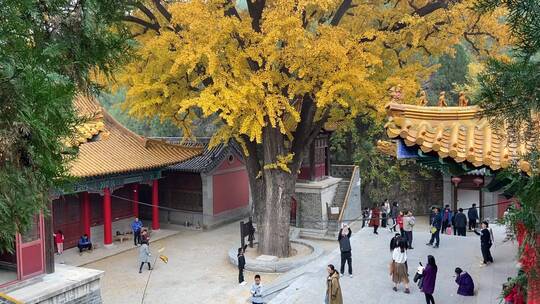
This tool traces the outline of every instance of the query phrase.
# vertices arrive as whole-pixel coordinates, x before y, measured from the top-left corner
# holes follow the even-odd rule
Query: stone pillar
[[[91,222],[90,201],[90,197],[88,192],[83,192],[82,195],[82,219],[83,229],[84,233],[91,237]]]
[[[207,175],[201,172],[202,190],[202,194],[203,222],[202,224],[204,228],[206,228],[212,225],[213,211],[213,175]]]
[[[452,206],[453,205],[454,197],[453,199],[454,194],[454,190],[453,185],[451,181],[451,176],[446,174],[444,174],[442,178],[443,178],[443,199],[442,206],[448,205]],[[440,206],[440,202],[433,202],[434,205]]]
[[[132,185],[132,190],[133,216],[136,218],[140,217],[139,216],[139,205],[138,207],[139,199],[139,183],[138,185],[137,183]]]
[[[159,206],[158,208],[159,200],[159,196],[158,181],[157,179],[152,181],[152,229],[154,230],[158,230],[160,229],[159,216]]]
[[[110,189],[107,187],[103,189],[104,194],[103,205],[104,227],[104,245],[107,246],[111,246],[112,244],[112,217],[111,200],[111,196]]]

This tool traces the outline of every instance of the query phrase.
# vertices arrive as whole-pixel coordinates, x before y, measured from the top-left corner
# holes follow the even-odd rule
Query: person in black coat
[[[433,215],[430,227],[431,231],[431,238],[429,242],[425,245],[431,246],[432,244],[434,248],[438,248],[440,243],[440,233],[442,225],[442,216],[440,212],[439,208],[435,207],[434,209],[433,207]]]
[[[487,221],[483,221],[482,224],[482,229],[480,233],[475,232],[475,233],[480,235],[481,246],[481,250],[483,258],[483,262],[480,266],[484,266],[489,263],[493,263],[494,261],[490,251],[490,249],[492,245],[492,234],[489,228],[488,229],[489,225]]]
[[[400,233],[396,233],[394,237],[390,240],[390,251],[393,252],[393,250],[397,247],[399,247],[399,243],[402,241],[402,237]]]
[[[463,212],[463,208],[459,208],[458,213],[454,216],[455,226],[455,230],[457,231],[457,235],[460,236],[466,236],[467,220],[467,218]]]
[[[344,224],[342,228],[341,228],[339,232],[338,239],[339,244],[341,253],[341,265],[340,272],[343,277],[345,269],[345,264],[348,263],[348,268],[349,276],[352,277],[352,250],[350,242],[350,238],[352,234],[351,230],[347,224]]]
[[[468,212],[469,230],[473,231],[474,230],[476,229],[477,222],[479,218],[478,213],[478,211],[476,207],[476,204],[472,204],[472,206],[473,207],[469,208]]]
[[[246,264],[244,255],[245,249],[247,245],[246,245],[242,248],[243,247],[238,248],[238,252],[237,256],[238,260],[239,278],[238,276],[239,284],[242,285],[242,286],[247,284],[247,282],[245,282],[243,272]]]

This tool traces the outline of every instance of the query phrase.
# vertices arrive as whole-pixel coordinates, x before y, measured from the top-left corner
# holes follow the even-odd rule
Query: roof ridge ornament
[[[438,104],[439,107],[444,107],[448,106],[445,98],[445,91],[441,91],[439,95]]]

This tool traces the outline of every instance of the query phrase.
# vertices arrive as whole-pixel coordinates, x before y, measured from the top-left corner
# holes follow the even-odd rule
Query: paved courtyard
[[[155,259],[159,248],[164,248],[164,254],[169,257],[169,264],[158,261],[152,274],[145,269],[142,274],[138,274],[138,252],[135,248],[83,266],[106,271],[102,283],[102,295],[105,304],[142,303],[224,303],[228,304],[245,303],[249,296],[249,286],[237,286],[237,269],[227,261],[226,251],[232,246],[239,245],[238,222],[208,231],[182,230],[171,236],[151,243],[151,249]],[[436,257],[439,268],[435,296],[437,304],[476,304],[499,303],[498,298],[501,287],[507,276],[513,275],[516,269],[514,260],[516,245],[510,242],[502,244],[504,228],[494,228],[496,243],[493,250],[495,264],[484,268],[478,267],[481,257],[478,237],[469,233],[469,237],[442,236],[440,249],[433,249],[424,244],[428,238],[427,227],[420,223],[415,235],[415,249],[409,252],[409,264],[412,270],[421,259],[425,265],[426,256],[431,253]],[[353,234],[353,252],[354,278],[343,277],[342,282],[344,303],[359,303],[374,304],[390,302],[408,304],[424,303],[423,296],[414,285],[411,289],[412,293],[406,296],[401,289],[398,293],[393,292],[388,272],[388,264],[391,256],[388,248],[389,240],[393,234],[383,229],[377,237],[369,227]],[[325,267],[329,262],[339,266],[339,254],[336,241],[317,241],[325,250],[326,255],[304,267],[306,273],[292,281],[291,285],[272,300],[271,304],[300,303],[323,303],[325,283]],[[478,296],[466,299],[455,295],[456,289],[453,276],[453,271],[458,265],[471,273],[478,287]],[[294,273],[280,275],[274,274],[262,274],[264,284],[269,288],[281,284]],[[254,273],[246,272],[246,278],[250,283]]]
[[[408,252],[409,273],[411,280],[411,294],[405,294],[402,286],[397,293],[392,290],[393,285],[389,276],[389,264],[391,260],[391,254],[389,250],[389,241],[393,234],[386,230],[380,231],[378,236],[373,234],[371,228],[366,228],[354,234],[352,239],[354,278],[342,277],[341,282],[344,303],[380,304],[387,303],[412,304],[425,303],[424,296],[412,282],[412,276],[420,260],[425,266],[428,254],[432,254],[436,259],[439,268],[434,296],[437,304],[492,304],[500,303],[499,295],[501,288],[507,277],[515,275],[516,269],[515,263],[516,245],[511,242],[502,243],[504,236],[504,227],[493,227],[496,242],[492,250],[495,263],[486,267],[480,268],[481,256],[479,245],[479,237],[473,234],[466,237],[448,236],[442,235],[440,248],[436,249],[425,245],[429,237],[429,232],[415,231],[413,249]],[[272,300],[269,304],[318,303],[324,303],[326,268],[327,264],[339,265],[339,252],[336,250],[325,258],[305,266],[307,272],[295,280],[291,285]],[[460,267],[472,274],[477,290],[477,296],[471,297],[456,296],[457,286],[454,281],[454,267]]]
[[[202,231],[182,230],[172,236],[151,243],[151,250],[154,258],[159,254],[158,249],[163,247],[165,255],[169,256],[169,263],[165,264],[158,260],[154,270],[151,275],[145,268],[142,274],[138,274],[138,250],[134,249],[85,265],[83,267],[104,270],[105,274],[101,284],[104,304],[158,303],[162,304],[171,303],[189,304],[194,303],[213,303],[228,304],[245,303],[249,295],[249,285],[242,287],[238,286],[237,281],[238,272],[235,266],[231,265],[227,258],[227,251],[233,246],[239,246],[239,223],[235,222],[209,231]],[[328,241],[317,241],[328,253],[335,249],[335,243]],[[268,284],[280,276],[276,274],[263,274],[263,283]],[[245,271],[246,280],[251,281],[255,274]],[[146,294],[141,302],[146,285]]]

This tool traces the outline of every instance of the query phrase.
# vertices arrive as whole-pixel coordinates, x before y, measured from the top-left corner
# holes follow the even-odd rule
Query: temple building
[[[530,171],[530,165],[520,157],[530,148],[525,144],[520,144],[507,137],[507,131],[503,127],[495,128],[487,119],[480,116],[481,109],[476,106],[465,106],[451,107],[443,106],[431,107],[397,103],[393,102],[386,106],[388,121],[385,126],[387,134],[391,141],[383,141],[378,144],[379,151],[401,158],[414,158],[418,164],[442,171],[444,191],[440,202],[432,202],[441,205],[450,205],[452,209],[469,208],[474,202],[479,208],[480,217],[484,219],[494,219],[500,217],[508,204],[508,199],[498,190],[502,187],[494,178],[497,172],[515,163],[525,172]]]

